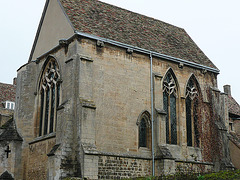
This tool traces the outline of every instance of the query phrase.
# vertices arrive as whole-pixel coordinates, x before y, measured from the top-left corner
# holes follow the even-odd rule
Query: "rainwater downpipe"
[[[152,131],[151,129],[152,135],[152,176],[155,176],[155,167],[154,152],[154,127],[153,129],[154,118],[153,113],[154,115],[153,102],[153,63],[152,54],[150,51],[150,74],[151,86],[150,84],[151,88],[151,127]]]

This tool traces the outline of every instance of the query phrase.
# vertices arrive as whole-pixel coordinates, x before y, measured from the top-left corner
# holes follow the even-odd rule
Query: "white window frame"
[[[6,101],[5,104],[5,108],[7,109],[14,110],[15,108],[15,102],[10,101]]]

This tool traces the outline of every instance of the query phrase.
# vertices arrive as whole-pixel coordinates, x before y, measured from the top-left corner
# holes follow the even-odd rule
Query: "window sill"
[[[191,146],[187,146],[188,149],[196,150],[201,151],[202,149],[203,148]]]
[[[28,145],[32,144],[42,141],[49,139],[54,138],[56,137],[56,133],[54,132],[43,136],[37,137],[32,141],[28,143],[30,144]]]
[[[139,149],[138,149],[140,153],[141,154],[145,156],[147,156],[151,155],[151,150],[149,148],[145,147],[139,147]]]

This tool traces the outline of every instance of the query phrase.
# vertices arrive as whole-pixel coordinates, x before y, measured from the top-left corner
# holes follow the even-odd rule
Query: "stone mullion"
[[[51,133],[50,132],[50,124],[51,116],[52,102],[52,85],[50,85],[49,88],[49,94],[50,92],[49,99],[49,106],[48,111],[49,109],[48,117],[48,119],[47,124],[48,122],[47,130],[47,134]]]
[[[44,92],[44,100],[43,107],[43,111],[42,118],[43,116],[42,121],[42,127],[41,131],[42,131],[41,135],[44,135],[45,119],[46,109],[46,101],[47,95],[46,88],[43,88]]]

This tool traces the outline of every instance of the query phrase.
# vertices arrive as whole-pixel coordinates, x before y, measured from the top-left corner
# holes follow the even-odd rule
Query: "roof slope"
[[[15,102],[15,101],[16,85],[1,83],[0,84],[0,107],[2,107],[2,103],[6,101],[10,101]]]
[[[161,21],[114,6],[95,0],[59,0],[61,3],[74,29],[77,31],[88,33],[93,35],[110,39],[127,44],[154,51],[159,53],[189,61],[217,69],[216,67],[201,50],[188,35],[184,29],[171,25]]]
[[[232,114],[232,115],[239,116],[240,116],[240,106],[234,98],[230,95],[228,95],[228,112]]]
[[[17,131],[16,128],[13,118],[9,120],[4,124],[4,125],[0,127],[1,130],[2,128],[2,133],[0,135],[0,141],[23,141],[23,140]]]

